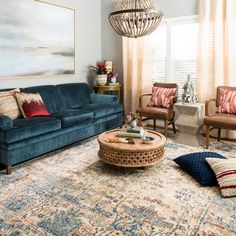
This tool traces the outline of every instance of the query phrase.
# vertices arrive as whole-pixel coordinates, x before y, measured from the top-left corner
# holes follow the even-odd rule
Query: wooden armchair
[[[176,90],[175,95],[170,98],[170,106],[169,108],[159,107],[151,107],[146,105],[148,104],[144,104],[144,98],[148,96],[151,96],[151,94],[144,94],[140,96],[139,101],[139,108],[135,111],[139,113],[141,117],[141,121],[144,121],[149,119],[153,119],[154,125],[154,130],[156,130],[156,120],[159,119],[164,121],[164,134],[167,138],[168,127],[171,123],[175,134],[176,132],[174,120],[174,116],[175,114],[173,110],[174,106],[174,104],[177,100],[178,96],[178,85],[174,83],[156,83],[152,86],[155,86],[163,88],[176,88]]]
[[[218,141],[220,141],[221,135],[221,129],[234,130],[236,130],[236,116],[235,114],[231,114],[215,112],[210,112],[210,105],[213,103],[215,105],[215,109],[219,107],[220,99],[220,88],[236,91],[236,87],[219,86],[218,88],[217,86],[217,92],[216,99],[211,99],[205,102],[205,114],[204,123],[206,127],[206,147],[208,150],[210,143],[210,131],[213,129],[218,129]]]

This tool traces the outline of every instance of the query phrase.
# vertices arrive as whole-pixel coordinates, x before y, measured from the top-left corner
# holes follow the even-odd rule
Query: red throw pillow
[[[15,93],[15,96],[17,100],[19,106],[24,118],[30,118],[40,116],[50,116],[50,114],[47,110],[39,93],[34,94],[30,93]]]
[[[165,88],[154,86],[152,88],[152,94],[150,100],[148,104],[148,106],[156,107],[160,107],[169,108],[170,106],[170,97],[174,96],[176,91],[176,88]]]
[[[236,91],[231,90],[227,89],[220,88],[220,95],[219,108],[218,106],[217,112],[222,113],[236,114]]]

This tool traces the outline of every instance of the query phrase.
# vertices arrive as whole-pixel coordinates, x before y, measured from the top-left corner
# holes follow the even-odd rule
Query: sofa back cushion
[[[40,94],[45,105],[48,111],[51,113],[64,110],[65,109],[64,102],[63,100],[66,98],[62,98],[62,97],[59,91],[56,86],[50,85],[46,85],[44,86],[38,86],[25,88],[24,87],[23,92],[28,93],[38,93]]]
[[[70,84],[65,84],[57,85],[57,87],[60,91],[63,98],[66,109],[70,109],[79,108],[90,103],[90,90],[87,84],[85,83],[72,83]]]

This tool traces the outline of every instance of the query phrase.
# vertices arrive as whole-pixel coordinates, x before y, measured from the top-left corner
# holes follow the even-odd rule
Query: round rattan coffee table
[[[166,142],[166,138],[163,135],[153,131],[146,131],[146,135],[154,138],[154,140],[147,144],[143,144],[140,139],[134,139],[135,144],[113,143],[108,142],[106,140],[115,139],[118,132],[123,132],[120,130],[111,130],[113,131],[104,132],[98,136],[98,141],[100,145],[100,149],[98,153],[99,158],[103,161],[109,164],[122,167],[145,167],[154,165],[161,161],[164,157],[164,146]]]

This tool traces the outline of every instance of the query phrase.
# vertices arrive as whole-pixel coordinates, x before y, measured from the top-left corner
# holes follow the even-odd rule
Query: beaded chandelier
[[[119,0],[115,7],[114,12],[110,13],[108,18],[111,25],[117,33],[121,35],[126,37],[135,38],[147,35],[153,32],[157,28],[161,21],[163,16],[163,12],[157,12],[154,2],[151,0]]]

